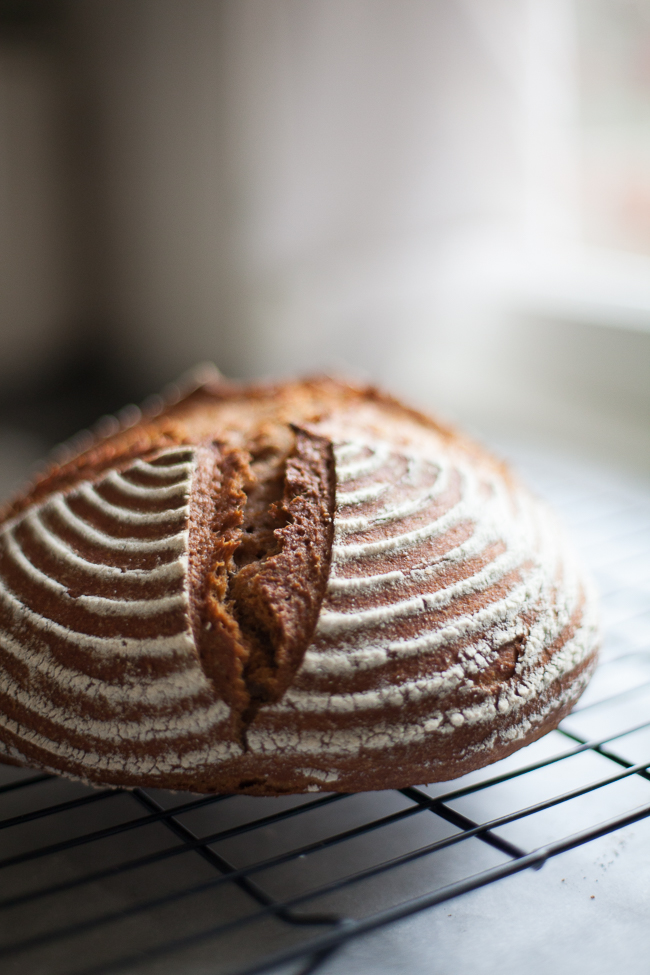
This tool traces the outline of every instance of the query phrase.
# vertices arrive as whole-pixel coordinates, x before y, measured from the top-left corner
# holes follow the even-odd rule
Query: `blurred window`
[[[581,186],[584,236],[587,243],[650,253],[650,0],[577,0],[578,66],[580,101]]]

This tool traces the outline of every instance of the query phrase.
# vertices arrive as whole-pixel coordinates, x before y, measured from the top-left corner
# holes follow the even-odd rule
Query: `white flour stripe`
[[[153,525],[178,520],[188,515],[188,509],[186,505],[181,507],[160,512],[139,512],[108,502],[97,493],[94,485],[84,483],[77,486],[69,497],[81,497],[101,513],[113,518],[127,525]]]
[[[104,616],[126,616],[141,615],[145,616],[160,615],[178,609],[188,609],[188,600],[185,592],[145,599],[129,600],[87,595],[71,597],[66,586],[48,576],[35,566],[23,553],[12,533],[4,533],[2,540],[16,563],[30,580],[43,588],[57,594],[63,605],[80,605],[88,611]],[[4,580],[0,580],[0,584],[4,584]]]
[[[158,539],[119,538],[98,530],[83,520],[68,507],[64,497],[60,495],[54,495],[48,502],[43,510],[50,508],[58,514],[64,522],[87,542],[118,552],[130,552],[143,553],[172,551],[185,552],[187,544],[187,530]]]
[[[393,657],[397,659],[430,652],[485,631],[491,625],[497,626],[505,620],[515,618],[525,603],[535,604],[543,585],[545,573],[538,568],[526,581],[503,598],[472,614],[461,615],[448,624],[411,639],[386,642],[380,646],[369,644],[359,648],[307,650],[300,670],[309,673],[352,673],[357,669],[372,669],[383,666]]]
[[[366,691],[333,694],[298,690],[290,687],[281,701],[273,710],[289,711],[293,708],[310,713],[349,713],[361,709],[365,710],[385,706],[401,706],[434,696],[442,696],[449,693],[467,679],[467,660],[474,658],[479,647],[483,650],[482,641],[472,650],[466,649],[464,654],[465,662],[455,664],[443,671],[390,686],[381,686]],[[540,661],[540,653],[532,655],[529,650],[517,665],[518,675],[509,687],[504,684],[499,690],[500,695],[507,692],[514,698],[526,699],[540,692],[543,684],[556,669],[556,665],[551,666],[549,661]],[[568,614],[565,618],[552,618],[546,615],[532,628],[528,641],[535,644],[540,636],[559,635],[568,622]],[[570,654],[569,666],[576,666],[591,646],[591,640],[578,640],[578,631],[571,642],[573,649]],[[498,659],[498,647],[491,655],[492,659],[483,661],[484,666],[475,670],[484,670]],[[521,634],[515,627],[503,635],[505,643]],[[579,630],[591,630],[593,621],[585,618]],[[560,658],[557,665],[559,674],[567,663]],[[526,666],[526,661],[529,657],[532,666]]]
[[[100,616],[122,617],[133,616],[140,616],[145,617],[166,615],[178,610],[189,611],[189,604],[186,592],[174,594],[147,599],[124,600],[124,599],[115,600],[103,597],[84,595],[78,597],[73,601],[88,611]]]
[[[365,452],[369,451],[369,448],[358,442],[348,441],[335,443],[333,447],[337,464],[339,466],[345,463],[347,458],[348,462],[351,458],[357,457]]]
[[[335,530],[337,536],[371,529],[398,521],[417,513],[440,496],[447,484],[436,483],[433,487],[429,489],[423,494],[399,505],[385,506],[374,511],[367,515],[360,515],[344,518],[336,517]]]
[[[85,650],[95,652],[112,657],[117,653],[122,657],[128,656],[132,660],[148,656],[167,657],[179,654],[197,656],[193,638],[189,628],[168,636],[137,638],[122,636],[106,637],[88,634],[73,630],[46,618],[32,610],[18,599],[0,580],[0,601],[8,606],[16,619],[24,618],[44,634],[45,640],[48,632]]]
[[[423,568],[414,568],[404,573],[396,569],[404,579],[410,582],[419,578],[427,579],[452,565],[470,558],[475,558],[490,545],[497,541],[508,542],[503,537],[504,533],[498,529],[496,522],[491,519],[479,529],[475,531],[468,539],[433,558]],[[364,589],[364,580],[368,580],[369,588],[379,587],[385,578],[387,584],[393,581],[393,572],[363,576],[337,577],[335,573],[339,564],[347,564],[347,560],[338,560],[333,563],[330,581],[334,586],[333,591],[344,591],[347,587],[351,590]],[[522,526],[518,538],[507,547],[509,551],[523,550],[527,534]]]
[[[110,683],[104,679],[93,677],[76,669],[66,667],[46,649],[38,650],[33,647],[25,648],[4,632],[0,637],[0,645],[3,652],[18,661],[29,670],[32,680],[41,679],[71,696],[77,694],[80,701],[87,699],[105,701],[109,706],[128,705],[159,705],[176,704],[180,701],[191,701],[210,690],[210,685],[195,660],[183,671],[177,670],[166,676],[143,676],[132,682]]]
[[[341,577],[331,576],[328,585],[328,592],[345,594],[346,590],[353,594],[358,591],[378,589],[383,585],[388,585],[402,581],[410,585],[420,580],[430,583],[431,578],[453,565],[478,556],[496,540],[496,533],[492,526],[487,525],[483,531],[477,532],[466,541],[454,547],[432,560],[424,568],[417,568],[404,572],[397,570],[388,573],[365,576]],[[521,539],[517,539],[517,543],[507,547],[505,552],[496,558],[504,558],[509,554],[512,560],[512,569],[525,560],[526,551]],[[483,567],[472,579],[487,568]]]
[[[464,676],[460,667],[456,666],[439,673],[433,673],[427,677],[404,682],[394,686],[385,686],[362,692],[338,693],[325,693],[301,691],[289,688],[281,702],[273,709],[287,712],[293,709],[306,712],[323,714],[328,712],[339,713],[350,713],[359,710],[367,710],[386,706],[401,707],[406,703],[448,693],[460,684]]]
[[[405,533],[397,534],[374,542],[334,545],[332,551],[333,560],[342,561],[364,558],[375,555],[401,551],[415,546],[418,542],[428,540],[440,535],[464,519],[469,519],[473,510],[469,506],[466,498],[461,498],[457,503],[438,519],[429,524]]]
[[[337,507],[355,506],[377,498],[390,489],[391,484],[387,482],[380,482],[348,492],[336,491],[336,501]]]
[[[183,577],[187,569],[187,556],[180,556],[172,562],[168,562],[150,569],[125,569],[88,561],[75,553],[67,543],[55,534],[41,521],[39,512],[31,512],[22,520],[37,540],[59,561],[68,565],[72,568],[108,581],[133,582],[137,583],[148,582],[156,583],[160,581],[170,583]]]
[[[180,474],[184,474],[185,478],[189,479],[194,469],[194,462],[185,462],[170,466],[162,467],[153,465],[139,459],[132,463],[128,469],[121,473],[127,476],[132,472],[139,472],[160,480],[169,480],[174,477],[173,483],[183,483],[177,479]]]
[[[423,593],[401,601],[360,611],[354,608],[348,613],[325,610],[321,611],[316,630],[316,636],[323,637],[338,635],[344,637],[347,631],[373,627],[400,619],[431,612],[449,606],[453,600],[471,593],[479,593],[488,588],[517,566],[520,560],[518,552],[508,551],[475,574],[434,593]]]
[[[125,743],[118,739],[116,752],[101,754],[89,748],[80,749],[66,742],[54,742],[22,724],[0,714],[0,727],[4,727],[8,733],[52,756],[52,765],[38,765],[59,775],[61,771],[61,761],[73,763],[81,768],[77,775],[83,776],[83,772],[128,774],[141,776],[145,774],[165,776],[204,769],[211,770],[220,763],[240,756],[243,752],[239,745],[231,741],[220,742],[212,732],[204,745],[188,753],[173,744],[167,753],[134,757],[128,752],[121,751]],[[9,751],[11,756],[29,766],[34,760],[13,746]],[[191,735],[185,735],[182,744],[186,741]]]
[[[372,454],[361,459],[356,462],[350,462],[336,465],[337,482],[341,484],[351,480],[355,480],[373,473],[381,468],[388,460],[390,456],[390,451],[384,447],[375,447]]]
[[[389,585],[406,580],[408,576],[400,570],[396,570],[385,573],[361,577],[349,577],[343,578],[330,575],[327,586],[327,591],[334,594],[356,593],[361,591],[374,589]]]
[[[334,563],[361,559],[380,554],[396,552],[415,547],[418,543],[441,535],[463,521],[471,522],[475,527],[475,535],[485,539],[489,536],[495,541],[504,537],[504,527],[513,520],[506,510],[506,501],[497,495],[488,507],[483,501],[483,511],[478,506],[476,487],[464,472],[458,471],[461,475],[461,495],[456,503],[429,524],[408,532],[399,533],[374,542],[334,544],[332,554]],[[523,527],[521,522],[512,526],[511,531],[520,537],[527,521],[523,518]],[[513,538],[506,538],[506,542],[512,542]],[[477,507],[480,513],[477,518]]]
[[[28,713],[51,721],[61,732],[91,737],[98,741],[111,742],[117,748],[126,744],[129,751],[134,745],[144,742],[163,742],[189,734],[201,734],[216,728],[228,717],[229,709],[222,701],[216,701],[207,707],[174,714],[166,712],[148,715],[146,721],[118,719],[104,721],[72,713],[66,709],[57,707],[34,691],[26,692],[12,681],[3,691],[7,694],[11,685],[11,697]]]
[[[487,700],[463,711],[454,708],[444,711],[434,711],[426,720],[415,723],[399,722],[361,723],[352,728],[319,732],[311,729],[305,732],[260,729],[250,730],[247,737],[249,748],[255,754],[277,753],[303,755],[316,755],[325,763],[330,755],[358,755],[362,749],[387,751],[391,748],[412,744],[431,737],[433,742],[442,734],[451,734],[462,724],[474,725],[492,722],[499,712],[503,713],[503,708],[492,699]],[[583,661],[592,648],[588,634],[581,634],[582,638],[571,641],[555,655],[558,659],[557,666],[553,663],[555,657],[539,672],[539,695],[543,694],[557,678],[559,673],[568,674]],[[555,711],[575,695],[575,685],[571,685],[559,697],[554,696],[533,715],[523,716],[516,725],[510,722],[504,736],[511,740],[522,736],[531,730],[531,721],[540,724],[550,711]],[[507,703],[506,710],[515,713],[528,702],[514,693]],[[579,676],[578,681],[584,682],[585,678]],[[482,741],[476,748],[485,747]]]
[[[191,463],[194,457],[195,453],[194,449],[188,445],[181,447],[176,447],[168,448],[156,457],[147,462],[152,466],[157,467],[177,467],[187,463]]]
[[[412,579],[427,578],[451,566],[470,559],[480,557],[489,546],[502,541],[506,546],[506,551],[511,553],[513,557],[518,553],[523,553],[522,539],[510,540],[511,544],[503,538],[503,532],[499,532],[497,525],[493,521],[488,521],[463,542],[447,550],[443,553],[429,561],[425,567],[412,569],[410,574]]]
[[[187,497],[189,490],[189,479],[184,479],[170,485],[155,487],[136,484],[128,480],[118,472],[112,471],[101,482],[111,484],[123,494],[136,499],[149,500],[163,500],[180,497]]]

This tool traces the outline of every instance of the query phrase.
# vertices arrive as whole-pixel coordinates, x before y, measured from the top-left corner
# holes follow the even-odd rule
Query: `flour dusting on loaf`
[[[595,666],[597,641],[594,597],[551,512],[502,465],[474,443],[378,392],[324,379],[269,387],[209,382],[161,414],[114,433],[48,473],[7,508],[0,530],[0,758],[16,764],[42,767],[98,783],[261,794],[387,788],[451,778],[500,758],[556,726],[581,693]]]

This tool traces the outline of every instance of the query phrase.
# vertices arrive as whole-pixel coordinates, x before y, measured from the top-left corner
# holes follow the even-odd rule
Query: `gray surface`
[[[542,975],[570,972],[647,972],[650,937],[647,909],[650,880],[650,818],[548,861],[540,871],[527,870],[348,943],[320,967],[321,975],[362,975],[488,973]],[[602,664],[589,690],[562,727],[580,736],[595,737],[617,732],[650,718],[650,491],[612,472],[584,467],[568,459],[510,448],[510,453],[529,481],[559,509],[600,584],[605,632]],[[5,957],[2,975],[67,975],[213,926],[226,918],[238,918],[251,910],[249,896],[228,882],[154,909],[132,910],[156,898],[214,880],[214,868],[192,852],[146,867],[0,912],[0,937],[4,944],[50,931],[56,935],[29,951]],[[454,833],[456,828],[428,811],[256,876],[263,889],[277,898],[295,895]],[[474,838],[308,904],[303,910],[333,910],[359,918],[507,861],[505,854]],[[283,822],[220,842],[212,848],[239,867],[408,807],[398,792],[358,795]],[[75,877],[179,843],[161,823],[0,871],[0,899]],[[229,972],[241,964],[319,934],[324,928],[293,929],[270,917],[255,925],[143,964],[130,964],[124,971],[162,975],[214,975]],[[449,802],[451,807],[480,823],[621,771],[621,766],[591,751]],[[650,781],[634,775],[501,828],[496,833],[527,851],[650,801]],[[144,815],[136,796],[115,793],[109,799],[0,830],[0,858]],[[177,817],[177,821],[200,837],[308,801],[311,797],[259,800],[240,797]],[[0,819],[94,793],[82,785],[55,779],[0,796]],[[568,750],[572,742],[558,731],[504,761],[453,783],[428,787],[436,796]],[[650,729],[619,738],[610,749],[630,762],[650,761]],[[89,929],[66,938],[59,936],[65,925],[90,921]],[[150,792],[166,808],[184,801],[185,796]],[[31,774],[4,769],[0,781],[7,782]],[[275,970],[285,975],[299,969],[294,963]],[[111,913],[112,920],[94,924]]]

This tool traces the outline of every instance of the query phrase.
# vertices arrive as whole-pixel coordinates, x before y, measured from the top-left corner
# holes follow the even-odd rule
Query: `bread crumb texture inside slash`
[[[263,425],[245,446],[216,442],[200,449],[190,508],[189,543],[190,612],[192,627],[203,670],[232,711],[235,732],[246,748],[246,730],[262,705],[279,700],[291,682],[312,639],[329,574],[332,547],[335,494],[334,462],[331,442],[296,426]]]

